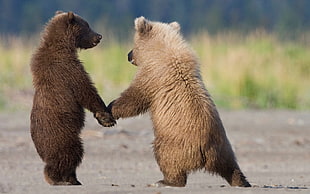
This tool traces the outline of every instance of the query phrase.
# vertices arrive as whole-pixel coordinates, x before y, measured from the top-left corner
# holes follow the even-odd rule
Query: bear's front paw
[[[97,120],[99,124],[105,127],[111,127],[115,125],[116,123],[115,119],[113,117],[110,113],[106,112],[103,112],[99,111],[94,114],[94,116]]]
[[[115,100],[111,102],[107,107],[108,112],[112,112],[111,113],[114,119],[118,120],[120,117],[121,116],[117,115],[117,111],[118,112],[114,105],[116,100]]]

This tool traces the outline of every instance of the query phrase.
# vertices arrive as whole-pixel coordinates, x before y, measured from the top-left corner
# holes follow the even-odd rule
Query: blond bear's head
[[[182,36],[180,34],[180,26],[177,22],[167,23],[156,22],[150,21],[141,16],[141,17],[135,19],[134,23],[135,25],[134,47],[128,54],[128,61],[135,65],[139,66],[151,63],[157,59],[161,59],[172,51],[181,43],[183,42]]]

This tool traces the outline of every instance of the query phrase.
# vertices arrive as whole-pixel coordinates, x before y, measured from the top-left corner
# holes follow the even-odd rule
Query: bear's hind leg
[[[184,187],[186,185],[187,179],[187,173],[180,173],[174,174],[176,173],[171,173],[163,172],[164,178],[164,179],[159,181],[156,183],[154,184],[158,187],[170,186],[175,187]]]
[[[216,158],[218,159],[212,161],[212,162],[207,163],[206,168],[210,171],[214,173],[216,173],[220,175],[232,186],[247,187],[251,187],[250,183],[246,180],[246,178],[241,171],[236,161],[233,151],[230,148],[229,150],[218,155],[215,153],[208,153],[211,158]],[[211,156],[213,155],[214,157]]]
[[[56,169],[52,166],[47,164],[45,167],[44,171],[45,179],[49,184],[54,185],[81,185],[81,183],[77,180],[75,170],[70,170],[73,172],[69,173],[60,172],[59,169]]]
[[[179,187],[183,187],[186,185],[187,181],[187,175],[188,175],[187,171],[182,168],[182,165],[178,164],[180,162],[174,162],[176,161],[180,161],[179,157],[175,156],[175,158],[165,157],[166,158],[160,157],[159,156],[157,152],[157,156],[156,159],[162,173],[163,173],[164,179],[159,181],[155,184],[158,187],[168,186]],[[163,152],[160,153],[164,156]]]
[[[240,167],[221,167],[221,168],[217,170],[217,173],[223,177],[231,186],[247,187],[251,187],[250,183],[246,180],[246,178],[243,174],[239,168]]]
[[[69,182],[71,186],[72,185],[82,185],[77,179],[75,169],[70,173],[67,174],[69,175],[64,178],[66,181],[64,182]]]
[[[52,150],[57,150],[54,152],[49,154],[44,160],[46,164],[44,171],[45,178],[48,183],[52,185],[82,185],[77,179],[76,174],[76,169],[81,162],[83,157],[83,148],[81,140],[78,136],[73,136],[62,144],[58,144],[58,147]],[[64,139],[66,138],[61,138]]]
[[[246,178],[243,174],[239,168],[235,168],[233,171],[232,175],[231,177],[230,175],[228,180],[231,180],[230,185],[232,186],[247,187],[251,187],[250,183],[246,180]],[[228,179],[225,176],[226,180]]]
[[[230,155],[232,156],[227,158],[226,159],[225,161],[222,161],[223,166],[218,166],[217,169],[218,169],[218,173],[224,178],[225,178],[228,183],[232,186],[247,187],[251,187],[250,183],[246,180],[246,178],[240,169],[238,163],[237,163],[234,155],[233,152],[229,152],[233,154]],[[221,164],[221,162],[220,161],[217,165]],[[223,159],[225,159],[225,158],[224,156]]]

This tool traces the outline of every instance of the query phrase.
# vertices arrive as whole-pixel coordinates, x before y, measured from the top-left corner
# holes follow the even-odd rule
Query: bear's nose
[[[102,39],[102,35],[98,34],[95,36],[95,41],[98,42]]]
[[[103,37],[99,34],[95,34],[95,36],[93,36],[93,43],[92,41],[93,46],[96,46],[98,43],[99,45],[99,43],[102,38]]]
[[[128,61],[131,62],[133,57],[132,51],[133,52],[132,50],[128,53],[127,58],[128,56]]]
[[[133,50],[131,50],[128,54],[128,61],[134,65],[136,65],[135,62],[135,60],[133,58]]]

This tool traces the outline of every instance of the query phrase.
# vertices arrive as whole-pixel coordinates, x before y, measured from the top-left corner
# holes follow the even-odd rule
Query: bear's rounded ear
[[[149,32],[152,28],[152,24],[142,16],[140,17],[135,19],[135,30],[141,34],[144,34]]]
[[[176,30],[176,31],[180,31],[180,27],[181,28],[179,23],[177,22],[172,22],[168,24]]]
[[[69,23],[72,23],[74,19],[75,16],[74,16],[73,12],[69,11],[71,12],[68,12],[68,17]]]
[[[63,11],[59,10],[55,12],[55,15],[58,15],[64,13]]]

